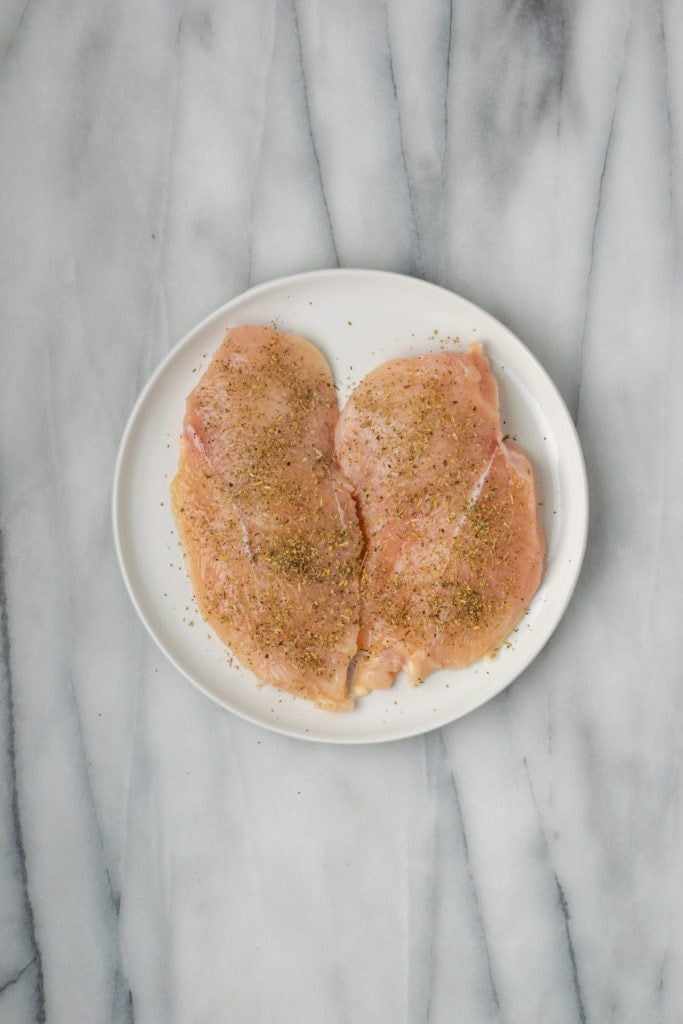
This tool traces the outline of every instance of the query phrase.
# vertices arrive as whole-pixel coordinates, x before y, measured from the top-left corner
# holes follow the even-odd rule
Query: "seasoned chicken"
[[[370,373],[352,393],[337,426],[336,449],[343,473],[352,482],[366,542],[361,584],[361,626],[358,645],[367,654],[358,664],[353,689],[358,694],[390,686],[402,668],[414,685],[440,667],[463,667],[496,650],[517,624],[539,584],[543,566],[544,542],[538,518],[535,485],[530,463],[519,447],[502,440],[496,381],[478,344],[465,353],[440,353],[390,361]]]
[[[172,503],[194,592],[202,615],[243,664],[261,680],[335,710],[352,707],[347,690],[347,668],[357,649],[361,536],[354,502],[335,460],[333,441],[338,410],[331,372],[322,354],[304,339],[264,327],[233,327],[188,399],[178,472],[172,484]]]

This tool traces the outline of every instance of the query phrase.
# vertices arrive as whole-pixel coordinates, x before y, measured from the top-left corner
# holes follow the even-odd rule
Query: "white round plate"
[[[587,532],[588,500],[584,462],[574,424],[556,388],[535,358],[506,327],[470,302],[435,285],[396,274],[359,270],[326,270],[297,275],[258,286],[232,300],[197,326],[168,355],[140,394],[123,435],[116,466],[113,493],[114,537],[123,576],[138,614],[161,650],[190,681],[221,705],[251,721],[295,737],[342,743],[380,742],[420,734],[457,719],[499,693],[532,661],[554,631],[574,590],[583,557]],[[462,670],[441,670],[414,689],[401,676],[393,688],[363,697],[351,713],[331,713],[268,686],[258,686],[250,673],[236,665],[198,613],[184,567],[169,503],[169,485],[176,468],[185,401],[230,326],[264,323],[312,340],[328,358],[338,385],[340,404],[366,373],[387,359],[482,342],[498,379],[504,430],[517,439],[533,461],[548,552],[544,579],[524,619],[496,657]]]

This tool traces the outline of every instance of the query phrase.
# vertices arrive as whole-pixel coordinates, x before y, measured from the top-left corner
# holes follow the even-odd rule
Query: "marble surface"
[[[4,1024],[343,1022],[462,1024],[648,1024],[683,1021],[683,852],[681,758],[683,687],[682,445],[683,441],[683,10],[676,0],[421,0],[204,0],[53,0],[6,0],[0,11],[0,489],[2,552],[0,811],[0,1021]],[[168,666],[139,626],[121,582],[112,546],[108,498],[117,443],[136,394],[158,360],[198,319],[251,284],[298,270],[337,265],[387,268],[430,278],[485,306],[519,334],[550,371],[574,414],[585,449],[593,500],[586,566],[565,620],[537,662],[503,695],[458,723],[423,738],[360,749],[303,744],[253,727],[216,708]]]

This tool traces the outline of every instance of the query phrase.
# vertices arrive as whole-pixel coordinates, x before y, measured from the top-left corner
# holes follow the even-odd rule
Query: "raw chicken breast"
[[[357,694],[390,686],[402,668],[414,685],[440,667],[463,667],[496,650],[520,619],[540,582],[545,546],[538,519],[535,487],[531,465],[521,449],[502,440],[498,407],[497,384],[479,344],[465,353],[441,353],[389,361],[370,373],[353,392],[338,422],[336,445],[342,471],[352,483],[367,544],[361,580],[361,627],[358,644],[368,655],[359,661],[353,688]]]
[[[323,356],[306,340],[263,327],[233,327],[188,400],[178,471],[172,485],[172,503],[194,592],[202,615],[240,660],[260,680],[315,701],[320,706],[337,710],[352,707],[347,691],[347,669],[357,649],[361,536],[353,500],[334,459],[333,440],[338,411],[331,373]]]

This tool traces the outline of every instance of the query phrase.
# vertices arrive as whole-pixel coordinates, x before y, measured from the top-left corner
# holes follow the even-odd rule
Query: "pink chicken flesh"
[[[365,653],[357,665],[353,689],[356,694],[390,686],[402,668],[414,685],[440,667],[461,668],[495,651],[518,623],[540,582],[545,546],[538,518],[536,493],[531,464],[519,447],[502,440],[496,380],[478,344],[465,353],[441,353],[388,361],[369,374],[352,393],[337,425],[336,446],[341,469],[353,486],[366,544],[362,573],[359,646]]]
[[[173,507],[193,588],[202,616],[258,679],[311,700],[327,709],[344,710],[352,706],[347,689],[347,670],[357,649],[361,536],[354,502],[334,458],[333,441],[338,409],[330,368],[321,353],[304,339],[264,327],[230,328],[225,340],[187,401],[179,467],[171,489]]]

